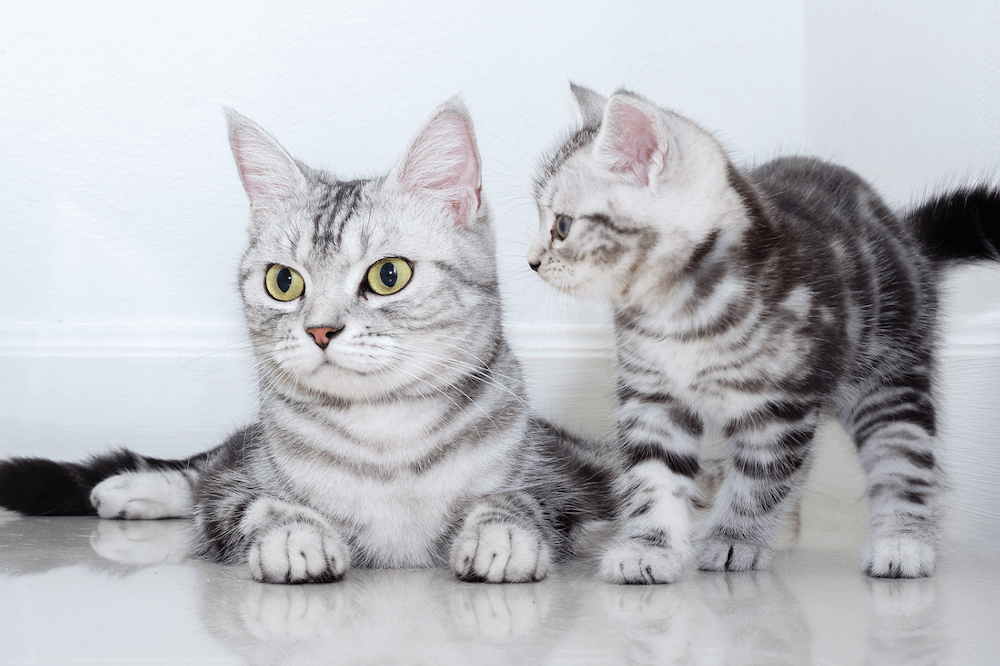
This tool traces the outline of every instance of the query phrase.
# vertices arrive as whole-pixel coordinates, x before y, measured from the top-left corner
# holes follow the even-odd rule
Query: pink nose
[[[314,327],[306,329],[306,332],[313,336],[315,343],[322,349],[326,349],[329,343],[342,329],[337,329],[329,327]]]

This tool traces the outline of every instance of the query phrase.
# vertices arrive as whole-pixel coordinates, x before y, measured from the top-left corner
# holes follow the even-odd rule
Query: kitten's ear
[[[427,196],[443,202],[457,226],[469,223],[475,216],[481,205],[481,164],[471,119],[465,106],[456,98],[436,109],[410,146],[406,155],[391,175],[404,191],[421,196]]]
[[[660,112],[656,107],[631,95],[618,93],[611,97],[605,109],[600,131],[595,141],[594,154],[598,164],[638,185],[646,186],[655,181],[665,166],[668,149],[667,133],[662,121]]]
[[[571,103],[579,123],[584,126],[597,126],[601,123],[605,107],[608,101],[606,97],[590,89],[570,82],[571,94]]]
[[[306,186],[306,179],[293,159],[278,142],[252,121],[231,109],[227,109],[229,140],[242,183],[253,208],[263,208],[294,196],[304,191]]]

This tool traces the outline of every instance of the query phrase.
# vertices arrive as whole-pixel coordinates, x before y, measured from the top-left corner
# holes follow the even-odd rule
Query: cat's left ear
[[[593,90],[571,82],[570,86],[571,94],[571,104],[579,123],[584,126],[596,126],[600,125],[605,107],[607,103],[607,98]]]
[[[405,192],[440,200],[458,227],[473,220],[481,205],[481,164],[471,119],[465,106],[456,98],[436,109],[410,146],[405,157],[392,173],[389,179],[395,179]]]
[[[593,153],[599,165],[637,185],[647,186],[656,181],[665,167],[668,149],[668,136],[659,109],[647,102],[629,94],[618,93],[611,97],[605,109],[600,131],[595,141]]]

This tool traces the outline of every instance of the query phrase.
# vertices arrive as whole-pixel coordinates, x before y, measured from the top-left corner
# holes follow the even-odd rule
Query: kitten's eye
[[[273,264],[268,268],[265,279],[265,287],[270,296],[279,301],[290,301],[300,297],[304,291],[304,279],[298,272],[291,268],[278,264]]]
[[[557,238],[564,240],[569,234],[573,221],[572,217],[565,215],[557,215],[552,231],[553,238]]]
[[[367,276],[367,287],[378,295],[388,295],[393,294],[403,289],[412,277],[412,268],[407,260],[400,258],[387,258],[379,261],[370,267]]]

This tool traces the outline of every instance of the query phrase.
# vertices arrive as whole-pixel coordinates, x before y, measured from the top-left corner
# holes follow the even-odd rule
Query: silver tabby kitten
[[[239,284],[259,375],[260,403],[258,420],[216,449],[186,461],[159,461],[122,451],[75,465],[20,458],[0,464],[0,505],[35,514],[95,513],[108,518],[155,518],[194,515],[201,554],[217,562],[247,564],[255,580],[282,584],[339,580],[351,566],[412,568],[447,565],[464,581],[536,581],[570,551],[573,528],[585,519],[603,517],[608,470],[591,457],[590,447],[533,418],[526,406],[520,368],[503,335],[492,224],[480,193],[480,160],[469,115],[459,102],[449,102],[434,112],[397,166],[385,177],[344,181],[296,162],[277,142],[247,118],[229,113],[229,139],[251,208],[248,246],[239,269]]]
[[[535,188],[541,227],[527,259],[542,279],[567,294],[610,301],[614,306],[618,369],[618,431],[627,470],[617,490],[621,499],[617,537],[602,558],[603,577],[619,583],[661,583],[675,580],[692,558],[702,570],[749,571],[767,566],[775,532],[809,466],[813,436],[821,418],[836,417],[854,441],[866,476],[870,529],[862,554],[862,569],[871,576],[918,577],[931,574],[935,565],[935,507],[941,485],[933,392],[939,269],[952,260],[997,259],[1000,192],[983,188],[960,191],[931,202],[905,216],[896,216],[861,178],[844,168],[807,158],[781,158],[749,171],[737,171],[714,138],[689,120],[625,91],[606,99],[591,90],[572,87],[583,125],[547,159]],[[690,507],[696,496],[702,434],[710,424],[725,434],[728,452],[727,474],[703,523],[693,526]]]

